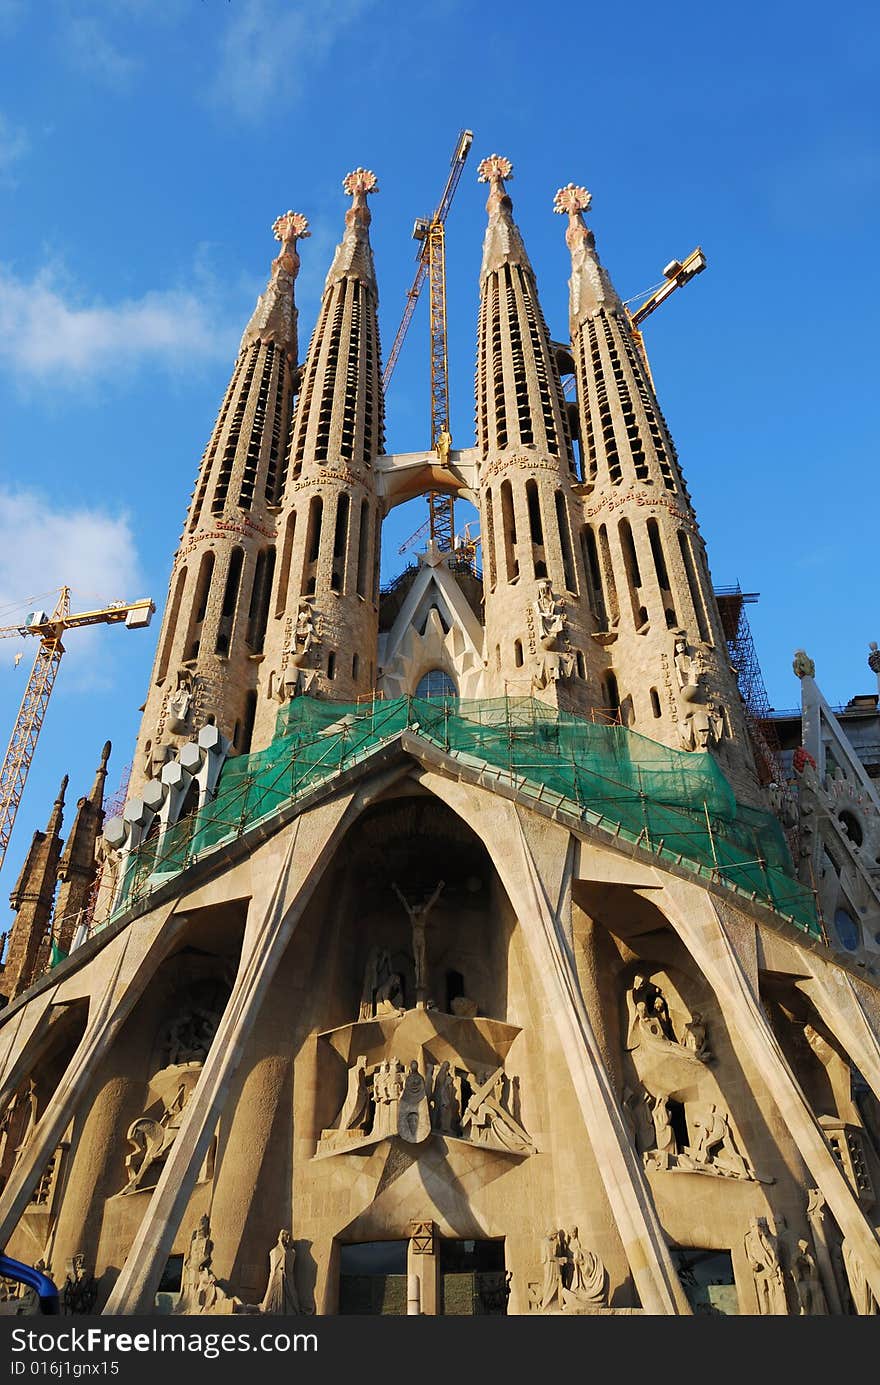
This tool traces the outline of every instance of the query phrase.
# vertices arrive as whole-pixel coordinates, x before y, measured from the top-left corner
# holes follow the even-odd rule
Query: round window
[[[835,915],[835,926],[837,934],[843,946],[850,951],[854,951],[859,947],[861,939],[859,926],[847,909],[839,908]]]

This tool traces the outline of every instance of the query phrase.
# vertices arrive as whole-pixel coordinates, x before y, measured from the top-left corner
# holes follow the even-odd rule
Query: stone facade
[[[570,223],[572,345],[579,396],[579,464],[557,362],[505,185],[510,163],[494,155],[480,166],[490,186],[478,332],[477,447],[448,454],[385,454],[374,270],[368,235],[373,174],[359,168],[344,181],[351,202],[304,367],[298,368],[292,289],[302,217],[279,219],[282,252],[252,320],[197,486],[160,636],[130,799],[99,837],[104,904],[75,934],[69,957],[44,972],[33,949],[47,933],[59,863],[69,892],[74,860],[61,857],[60,801],[19,882],[19,941],[6,962],[7,1005],[0,1013],[0,1240],[10,1255],[41,1263],[65,1289],[66,1311],[189,1315],[381,1313],[555,1315],[868,1315],[880,1305],[880,991],[876,972],[769,896],[643,829],[625,831],[618,780],[574,800],[541,778],[544,753],[572,713],[624,763],[638,740],[661,762],[711,778],[716,761],[752,813],[764,806],[689,497],[647,374],[583,218],[589,195],[571,185],[556,196]],[[381,516],[429,479],[479,503],[483,527],[483,586],[469,559],[431,547],[379,611],[378,559]],[[471,740],[456,745],[426,697],[432,676],[448,690]],[[106,760],[72,832],[83,851],[96,833]],[[678,807],[696,836],[710,813],[700,796]],[[258,641],[250,624],[257,586],[265,616]],[[509,759],[491,760],[491,736],[508,737]],[[522,696],[534,715],[511,720],[508,702]],[[792,865],[782,880],[804,902]]]

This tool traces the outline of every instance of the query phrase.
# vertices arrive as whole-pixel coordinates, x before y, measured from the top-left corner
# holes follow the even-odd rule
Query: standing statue
[[[98,1286],[94,1274],[85,1269],[85,1255],[79,1251],[67,1261],[65,1281],[62,1292],[63,1311],[67,1315],[90,1314],[98,1294]]]
[[[283,1228],[279,1231],[278,1240],[269,1253],[269,1275],[266,1290],[258,1310],[263,1314],[298,1315],[302,1313],[294,1279],[295,1252],[290,1232]]]
[[[562,1270],[567,1258],[561,1251],[560,1240],[561,1234],[559,1230],[548,1232],[543,1242],[541,1262],[543,1273],[538,1306],[541,1311],[547,1311],[555,1301],[562,1307],[562,1293],[563,1287]]]
[[[748,1263],[754,1275],[759,1311],[761,1315],[784,1315],[788,1310],[783,1273],[778,1254],[777,1239],[770,1231],[766,1217],[753,1217],[744,1238],[744,1247]]]
[[[369,1091],[367,1086],[366,1073],[367,1059],[365,1055],[359,1055],[355,1065],[349,1072],[347,1094],[337,1122],[337,1129],[341,1131],[362,1128],[365,1123],[369,1108]]]
[[[797,1253],[793,1261],[791,1272],[796,1294],[799,1315],[823,1315],[827,1313],[827,1307],[816,1263],[806,1239],[799,1239],[797,1245]]]
[[[458,1125],[460,1114],[460,1108],[453,1077],[448,1060],[444,1060],[435,1074],[432,1089],[432,1103],[434,1126],[439,1134],[453,1134]]]
[[[537,621],[538,639],[542,648],[550,650],[555,648],[563,634],[565,626],[564,603],[554,595],[550,579],[544,578],[539,581],[534,608]]]
[[[663,1168],[668,1167],[669,1158],[677,1153],[677,1142],[672,1128],[666,1097],[659,1095],[654,1098],[651,1108],[651,1114],[655,1129],[656,1147],[652,1154],[656,1155],[656,1162]]]
[[[423,1006],[427,998],[427,976],[426,927],[427,916],[443,890],[445,882],[440,880],[432,895],[417,906],[411,905],[394,881],[392,886],[410,919],[412,930],[412,943],[415,971],[416,1004]]]
[[[858,1315],[877,1315],[880,1311],[880,1307],[866,1276],[860,1256],[848,1239],[842,1241],[842,1256],[853,1303]]]
[[[418,1068],[417,1060],[413,1059],[405,1078],[398,1108],[398,1133],[403,1140],[416,1145],[426,1139],[431,1132],[431,1122],[426,1085],[423,1077]]]

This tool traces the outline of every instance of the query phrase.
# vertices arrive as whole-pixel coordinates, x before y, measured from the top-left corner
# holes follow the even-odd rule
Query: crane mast
[[[62,656],[66,651],[61,639],[66,630],[99,623],[113,624],[123,622],[130,628],[147,626],[156,607],[149,597],[133,603],[119,602],[104,608],[74,614],[70,613],[70,588],[64,586],[51,617],[42,612],[33,612],[24,625],[0,627],[0,639],[32,634],[40,641],[0,772],[0,867],[3,862]]]
[[[383,387],[387,389],[425,279],[429,281],[430,317],[430,359],[431,447],[442,460],[450,447],[445,260],[445,221],[473,139],[472,131],[465,129],[460,132],[452,157],[450,172],[441,198],[430,220],[417,219],[412,236],[421,243],[416,274],[407,296],[406,306],[389,354],[383,375]],[[429,511],[428,525],[431,538],[443,551],[452,550],[454,540],[453,496],[432,492],[428,493]]]

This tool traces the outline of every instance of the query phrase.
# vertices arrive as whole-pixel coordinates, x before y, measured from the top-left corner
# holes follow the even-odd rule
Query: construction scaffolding
[[[302,695],[279,711],[275,739],[267,749],[225,763],[215,799],[128,854],[112,917],[149,897],[190,865],[224,852],[233,841],[273,818],[406,733],[449,756],[488,787],[497,786],[564,813],[769,906],[805,932],[818,936],[814,895],[794,878],[787,844],[776,816],[739,803],[712,755],[673,750],[621,726],[602,725],[560,711],[530,697],[464,701],[453,698],[402,698],[350,704],[329,703]]]
[[[757,766],[762,783],[783,785],[785,781],[778,732],[773,722],[771,710],[745,607],[758,601],[759,593],[743,593],[740,585],[715,589],[730,660],[736,674],[739,690],[744,703]]]

